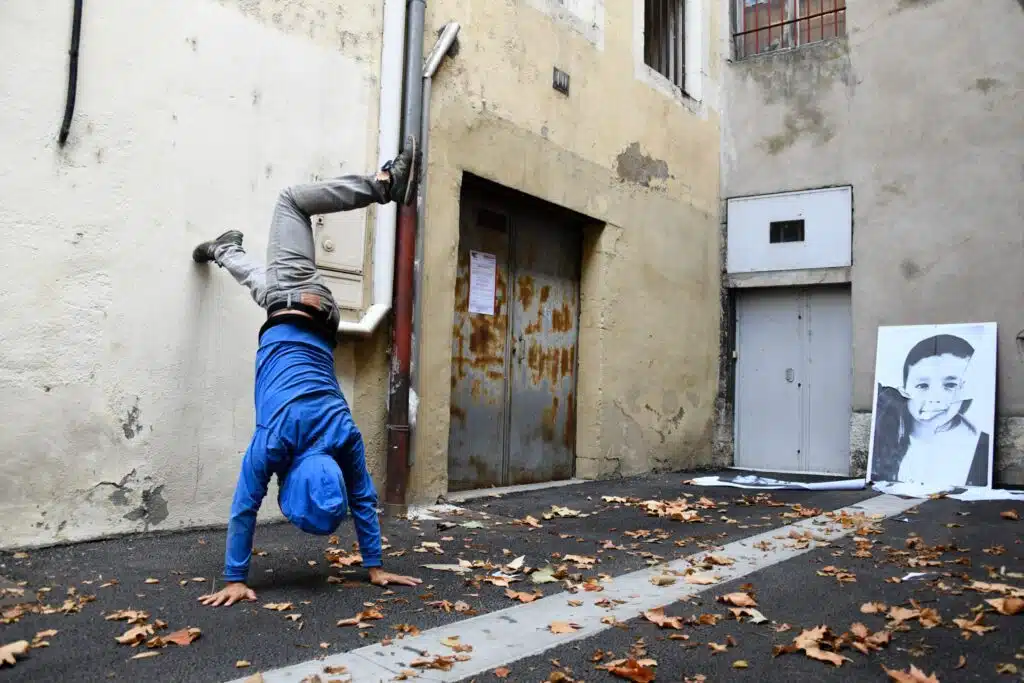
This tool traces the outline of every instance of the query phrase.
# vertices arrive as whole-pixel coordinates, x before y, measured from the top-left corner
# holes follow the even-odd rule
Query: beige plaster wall
[[[428,6],[427,43],[449,18],[462,24],[459,55],[443,64],[433,87],[428,171],[419,416],[416,434],[417,457],[410,485],[410,500],[427,500],[446,490],[452,326],[461,180],[466,171],[603,221],[605,228],[587,236],[584,260],[579,360],[577,474],[586,478],[635,473],[658,467],[699,465],[710,461],[713,408],[717,379],[719,312],[719,122],[714,102],[719,63],[709,57],[719,34],[710,10],[705,12],[705,103],[686,102],[638,75],[635,60],[635,2],[599,3],[605,20],[599,38],[544,10],[545,3],[435,1]],[[571,74],[570,96],[563,96],[550,87],[553,65]]]

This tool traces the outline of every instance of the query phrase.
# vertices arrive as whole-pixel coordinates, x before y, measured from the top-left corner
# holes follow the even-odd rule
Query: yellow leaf
[[[749,666],[746,660],[738,660],[733,662],[732,667],[739,669],[745,669]]]
[[[578,624],[567,622],[557,621],[551,623],[549,626],[550,632],[557,634],[563,634],[572,633],[581,628]]]
[[[987,599],[985,602],[991,605],[998,612],[1003,615],[1016,615],[1020,613],[1024,610],[1024,598],[1008,597],[1009,598]]]
[[[236,669],[237,668],[243,668],[247,667],[251,665],[251,662],[250,662],[246,660],[237,660],[235,664]]]

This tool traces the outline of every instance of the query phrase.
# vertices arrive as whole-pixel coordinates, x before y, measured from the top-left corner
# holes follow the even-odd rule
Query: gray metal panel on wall
[[[806,468],[810,472],[847,475],[850,469],[850,419],[852,408],[852,317],[850,288],[845,287],[807,288],[805,314],[806,344],[805,369],[805,452]]]
[[[735,467],[783,471],[799,471],[804,469],[801,460],[801,369],[803,353],[800,316],[801,294],[799,290],[788,288],[741,291],[737,299],[736,347],[737,351],[735,415]]]
[[[448,457],[449,489],[453,491],[504,484],[505,418],[506,413],[508,364],[507,356],[509,268],[509,217],[500,208],[487,204],[470,194],[463,193],[460,215],[460,237],[456,284],[452,350],[451,396]],[[470,251],[485,252],[496,256],[496,273],[494,315],[470,314]]]
[[[514,263],[511,308],[510,428],[508,434],[508,481],[510,485],[567,479],[573,475],[576,429],[576,405],[577,345],[579,329],[581,232],[573,226],[561,225],[554,216],[527,208],[514,216],[512,258]]]

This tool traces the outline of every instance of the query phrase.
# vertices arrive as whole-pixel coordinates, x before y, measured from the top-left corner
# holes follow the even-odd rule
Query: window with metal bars
[[[846,0],[734,0],[734,18],[735,30],[733,34],[735,54],[737,59],[782,49],[790,48],[846,35]]]
[[[644,31],[644,58],[646,64],[669,80],[674,85],[685,93],[684,0],[645,0]]]

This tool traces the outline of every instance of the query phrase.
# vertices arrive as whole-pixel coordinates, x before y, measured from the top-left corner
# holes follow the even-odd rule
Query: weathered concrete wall
[[[878,325],[995,321],[1000,324],[997,409],[1000,414],[996,480],[1024,484],[1024,344],[1019,337],[1024,326],[1021,226],[1024,222],[1024,116],[1024,53],[1019,46],[1024,30],[1024,6],[1017,0],[962,2],[955,0],[847,0],[848,38],[735,62],[725,70],[722,184],[725,197],[851,183],[855,194],[852,285],[854,328],[854,460],[866,459],[867,433],[862,424],[871,408],[876,334]]]
[[[188,257],[194,244],[229,228],[243,229],[251,252],[263,255],[272,205],[281,186],[341,170],[369,169],[374,161],[381,2],[360,3],[210,0],[88,1],[85,6],[77,108],[68,145],[62,150],[55,143],[64,107],[71,2],[47,1],[0,3],[0,289],[5,294],[0,329],[0,546],[42,543],[128,531],[225,522],[241,457],[253,430],[253,361],[262,313],[223,270],[195,266]],[[378,421],[381,390],[372,376],[355,388],[357,361],[371,368],[384,349],[344,345],[338,352],[337,370],[361,423]],[[278,514],[273,490],[263,514]],[[371,445],[380,442],[379,429],[368,428]],[[365,405],[374,420],[361,417]]]
[[[459,55],[442,67],[433,89],[429,149],[420,400],[411,496],[422,501],[446,490],[452,335],[461,181],[466,171],[604,222],[604,229],[585,235],[577,408],[577,475],[585,477],[612,476],[671,466],[691,466],[710,462],[717,361],[719,313],[719,127],[716,107],[718,60],[705,59],[705,103],[685,103],[637,74],[636,63],[635,2],[592,3],[605,16],[600,30],[564,15],[555,2],[536,0],[528,3],[439,0],[428,5],[428,40],[450,18],[462,24]],[[565,97],[550,87],[553,65],[571,74],[570,95]],[[705,46],[718,39],[717,27],[706,10]]]

